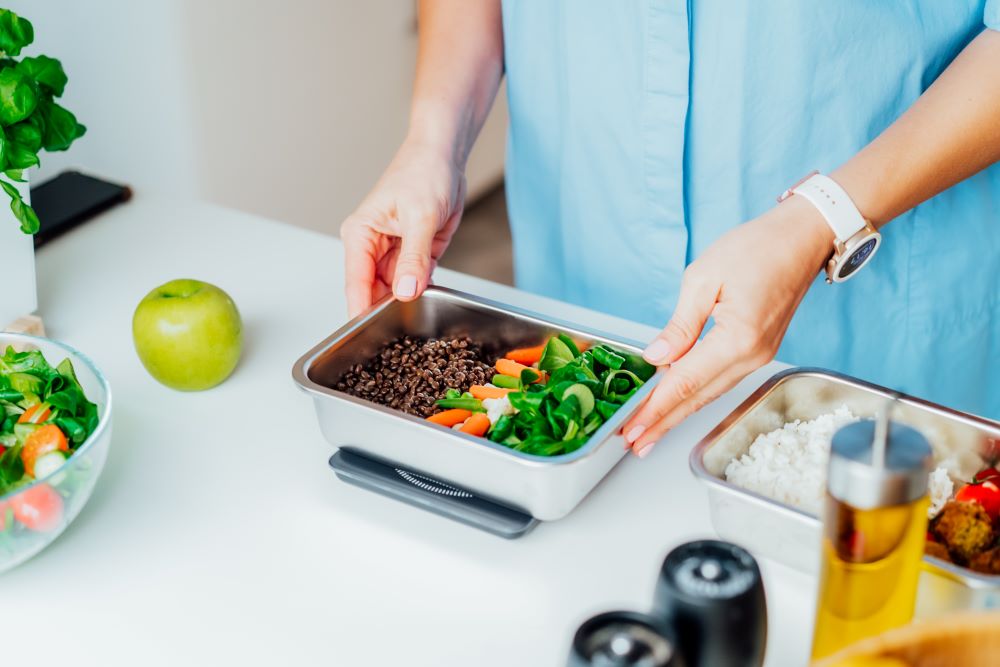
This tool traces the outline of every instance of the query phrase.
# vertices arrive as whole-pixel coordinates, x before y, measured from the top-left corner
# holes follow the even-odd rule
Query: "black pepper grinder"
[[[686,667],[677,653],[670,630],[659,620],[649,615],[625,611],[614,611],[598,615],[583,623],[574,635],[567,667]]]
[[[758,667],[763,664],[767,631],[766,604],[762,580],[756,561],[746,550],[730,543],[713,540],[702,540],[681,545],[668,554],[662,566],[654,598],[654,615],[672,628],[680,653],[687,667]]]

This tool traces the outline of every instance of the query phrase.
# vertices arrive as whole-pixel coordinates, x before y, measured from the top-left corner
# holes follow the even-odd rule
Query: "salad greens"
[[[564,333],[549,339],[543,347],[515,351],[496,364],[500,374],[494,376],[490,392],[503,391],[513,410],[496,418],[486,435],[491,441],[534,455],[551,456],[569,453],[578,449],[655,373],[655,368],[640,357],[599,345],[581,352],[576,342]],[[476,412],[486,411],[483,401],[504,399],[474,397],[477,391],[485,395],[487,388],[473,387],[472,392],[463,395],[452,389],[436,404],[443,409],[460,409]],[[511,362],[511,358],[538,359],[531,367]],[[540,351],[540,356],[530,356],[532,350]]]
[[[96,428],[99,421],[97,406],[87,399],[68,358],[53,368],[38,350],[19,352],[9,346],[0,358],[0,495],[41,476],[44,456],[50,463],[58,463],[72,454]]]

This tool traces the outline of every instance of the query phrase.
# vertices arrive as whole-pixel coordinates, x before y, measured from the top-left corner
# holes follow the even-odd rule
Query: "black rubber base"
[[[516,539],[529,532],[540,522],[529,514],[477,496],[472,492],[409,470],[376,460],[352,450],[341,448],[330,458],[329,463],[341,480],[395,499],[439,515],[507,539]]]

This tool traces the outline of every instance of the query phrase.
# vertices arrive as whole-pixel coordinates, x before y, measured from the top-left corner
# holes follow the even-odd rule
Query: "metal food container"
[[[424,420],[332,389],[347,368],[367,362],[388,342],[402,335],[426,337],[466,336],[493,352],[541,342],[560,331],[589,344],[603,343],[630,353],[641,353],[642,344],[446,288],[430,287],[416,300],[409,302],[386,299],[330,336],[299,359],[293,367],[293,378],[300,388],[312,396],[324,437],[336,447],[359,451],[378,460],[396,464],[547,521],[564,517],[584,498],[625,454],[624,440],[617,432],[650,392],[656,381],[651,379],[597,431],[583,447],[569,454],[547,457],[525,454],[493,442],[429,423]]]
[[[943,407],[843,375],[819,369],[802,368],[783,371],[769,379],[704,438],[691,452],[690,463],[693,473],[708,485],[712,523],[721,537],[739,543],[754,552],[810,574],[818,572],[822,528],[820,518],[731,484],[725,480],[725,468],[731,460],[744,454],[758,435],[772,431],[793,420],[810,420],[844,406],[859,417],[873,417],[891,397],[898,400],[891,418],[919,429],[930,441],[936,462],[949,461],[949,467],[962,471],[962,477],[969,480],[996,451],[1000,440],[1000,424]],[[916,615],[925,618],[958,609],[1000,608],[1000,575],[986,575],[925,555]]]

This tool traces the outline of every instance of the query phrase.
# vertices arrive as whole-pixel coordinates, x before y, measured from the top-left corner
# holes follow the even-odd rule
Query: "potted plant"
[[[0,289],[0,329],[17,317],[33,312],[36,307],[33,240],[31,235],[38,231],[38,218],[28,201],[27,170],[39,164],[39,151],[64,151],[86,131],[72,113],[57,103],[56,99],[62,96],[67,82],[67,77],[59,61],[44,55],[16,59],[23,49],[33,42],[34,32],[31,22],[6,9],[0,9],[0,186],[10,201],[9,215],[0,208],[0,256],[3,262],[4,287]]]

